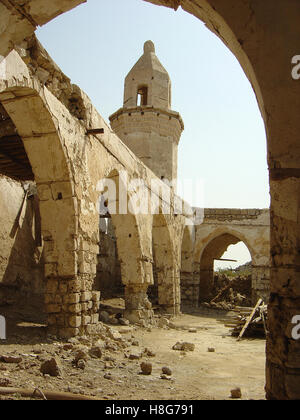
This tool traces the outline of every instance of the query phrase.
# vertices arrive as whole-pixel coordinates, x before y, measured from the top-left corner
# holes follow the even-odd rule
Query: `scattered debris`
[[[53,377],[61,376],[62,373],[60,365],[57,359],[56,358],[52,358],[52,359],[46,361],[41,365],[40,370],[43,375],[49,375]]]
[[[162,328],[167,327],[168,327],[170,322],[169,319],[165,318],[166,317],[161,317],[158,322],[158,327]]]
[[[189,382],[186,372],[189,361],[183,358],[188,356],[191,351],[196,351],[198,346],[196,342],[190,342],[191,336],[189,332],[195,326],[199,335],[193,337],[202,340],[202,330],[206,331],[205,324],[196,324],[196,318],[191,325],[189,319],[185,322],[180,322],[176,330],[160,329],[152,327],[152,336],[145,331],[135,326],[113,326],[101,323],[96,333],[88,336],[73,338],[63,342],[54,336],[43,335],[41,341],[34,330],[30,330],[29,337],[20,335],[12,340],[12,344],[6,344],[2,349],[2,354],[18,363],[6,363],[1,357],[0,364],[0,388],[5,388],[10,391],[2,397],[0,392],[0,399],[20,399],[21,395],[10,394],[11,388],[18,389],[29,388],[30,394],[23,398],[34,399],[49,399],[56,393],[71,393],[73,398],[80,399],[86,395],[94,396],[98,399],[123,398],[146,398],[150,394],[156,397],[173,398],[177,396],[190,397],[187,387],[181,387],[182,377],[186,377],[185,383]],[[179,352],[171,352],[172,342],[161,343],[154,337],[165,337],[173,341]],[[205,351],[212,343],[211,337],[207,336],[203,342]],[[180,379],[176,388],[171,384],[176,382],[174,368],[176,363],[176,372]],[[198,357],[191,357],[190,363],[196,363]],[[200,345],[196,355],[204,351]],[[131,345],[135,342],[139,342],[139,347]],[[194,384],[198,380],[196,376],[192,378]],[[218,347],[222,352],[222,345],[218,343]]]
[[[164,374],[163,374],[159,377],[164,380],[169,380],[169,381],[173,379]]]
[[[101,359],[103,353],[102,352],[102,348],[99,346],[93,346],[89,351],[89,355],[93,358],[97,359]]]
[[[0,378],[0,387],[8,387],[10,384],[11,383],[9,379],[7,378]]]
[[[152,364],[148,362],[142,362],[140,366],[141,368],[142,373],[145,375],[151,375],[152,371]]]
[[[250,306],[252,297],[252,275],[243,276],[239,276],[231,278],[224,274],[216,274],[214,277],[214,286],[210,294],[212,298],[209,302],[202,303],[203,306],[208,307],[215,309],[225,310],[230,311],[236,306]]]
[[[139,352],[133,352],[129,355],[129,359],[132,360],[137,360],[141,359],[141,353]]]
[[[86,367],[86,361],[82,359],[80,359],[79,361],[78,359],[77,366],[78,368],[82,370],[84,370]]]
[[[230,319],[222,320],[226,327],[230,328],[230,331],[233,337],[238,337],[239,342],[243,337],[248,338],[266,338],[267,332],[267,328],[266,324],[267,318],[267,307],[261,299],[259,300],[254,308],[250,307],[245,308],[241,307],[237,307],[233,310],[236,312],[236,315]]]
[[[75,355],[73,362],[76,366],[77,365],[79,360],[82,360],[87,361],[88,357],[87,353],[85,351],[81,350],[80,350],[76,352]]]
[[[172,376],[172,371],[171,369],[167,367],[163,367],[162,369],[162,373],[165,375],[170,376]]]
[[[22,362],[22,357],[18,356],[11,356],[13,355],[6,356],[4,355],[0,357],[0,361],[10,364],[18,364]]]
[[[234,388],[236,389],[232,389],[231,392],[231,398],[234,399],[238,399],[242,398],[242,393],[240,388]]]
[[[147,348],[145,348],[144,353],[147,357],[155,357],[156,355],[156,353],[151,350]]]
[[[191,343],[185,342],[177,342],[173,347],[172,349],[174,350],[183,351],[194,351],[195,349],[195,345]]]

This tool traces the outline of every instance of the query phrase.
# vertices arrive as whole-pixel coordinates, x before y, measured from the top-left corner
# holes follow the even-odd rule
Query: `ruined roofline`
[[[262,216],[268,216],[268,219],[270,219],[270,209],[234,209],[224,208],[222,209],[218,208],[212,209],[214,208],[204,208],[204,220],[231,221],[238,221],[250,219],[256,219]],[[197,208],[192,208],[195,209]]]
[[[70,78],[63,72],[37,38],[35,34],[33,34],[18,45],[14,47],[15,50],[26,64],[31,74],[39,80],[41,84],[47,88],[68,110],[74,117],[88,125],[89,121],[89,114],[92,103],[91,99],[88,96],[78,85],[72,83]]]
[[[256,214],[260,214],[263,212],[267,212],[271,211],[267,208],[246,208],[248,209],[240,208],[204,208],[205,212],[209,214],[231,214],[229,213],[236,214],[251,214],[256,211]],[[199,207],[195,207],[196,210]]]

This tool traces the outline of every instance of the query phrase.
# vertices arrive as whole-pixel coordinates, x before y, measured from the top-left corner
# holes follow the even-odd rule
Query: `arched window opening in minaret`
[[[143,86],[138,88],[137,99],[137,106],[146,106],[148,101],[148,88],[147,86]]]

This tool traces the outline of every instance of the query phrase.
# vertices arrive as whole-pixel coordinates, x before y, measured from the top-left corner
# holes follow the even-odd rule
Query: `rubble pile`
[[[216,309],[231,310],[236,306],[248,307],[251,306],[252,282],[252,275],[243,276],[239,276],[232,278],[230,278],[224,274],[216,274],[214,278],[214,285],[212,291],[212,296],[216,296],[209,302],[203,305]]]
[[[248,311],[242,308],[236,308],[236,312],[237,314],[235,319],[237,323],[234,327],[231,332],[232,336],[237,337],[240,339],[244,337],[247,338],[265,338],[267,334],[267,306],[263,302],[259,302],[259,303],[254,309],[250,307]]]
[[[238,342],[243,338],[265,338],[267,335],[267,307],[261,299],[259,300],[254,308],[237,307],[234,309],[235,315],[230,317],[225,320],[220,321],[225,324],[226,327],[230,328],[231,335],[234,337],[238,337]]]

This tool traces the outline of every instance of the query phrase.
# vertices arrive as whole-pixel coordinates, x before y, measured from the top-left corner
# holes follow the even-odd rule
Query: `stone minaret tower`
[[[155,47],[152,41],[147,41],[144,45],[144,53],[129,73],[125,79],[124,100],[123,108],[110,116],[111,127],[125,144],[161,179],[166,179],[170,181],[177,179],[177,167],[178,145],[184,126],[180,114],[171,110],[171,79],[155,54]]]

